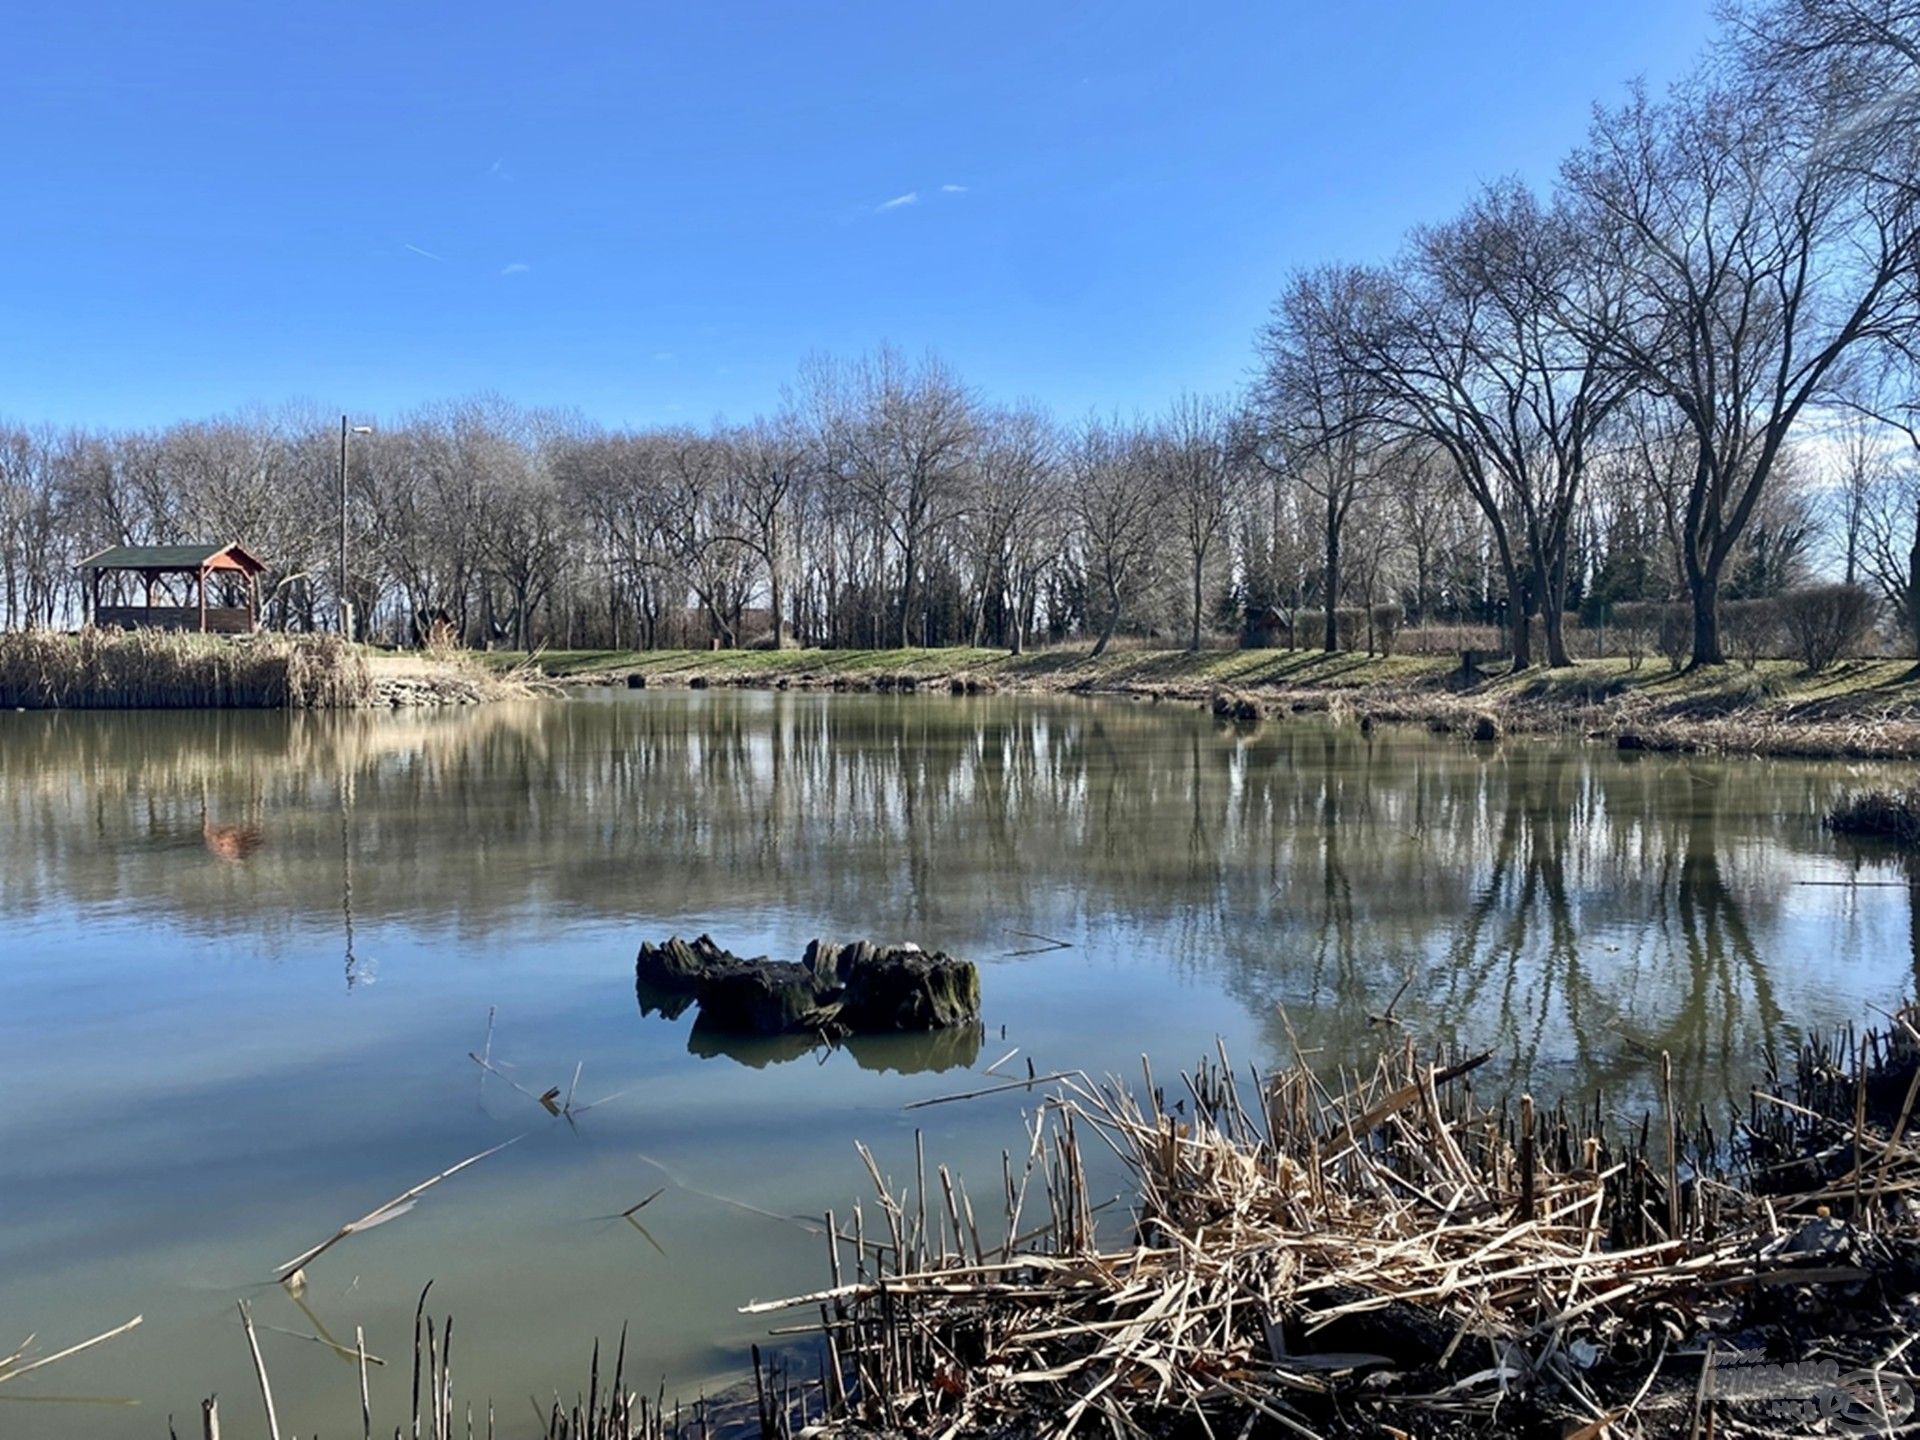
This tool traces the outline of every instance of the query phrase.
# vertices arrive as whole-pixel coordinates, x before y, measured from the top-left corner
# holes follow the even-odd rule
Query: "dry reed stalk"
[[[269,1440],[281,1440],[269,1378],[254,1329],[250,1307],[243,1299],[238,1305],[266,1415]]]
[[[1756,1098],[1738,1183],[1707,1171],[1732,1157],[1705,1122],[1690,1131],[1673,1103],[1670,1061],[1656,1079],[1662,1123],[1624,1136],[1606,1133],[1599,1104],[1577,1116],[1522,1099],[1517,1119],[1476,1101],[1463,1081],[1485,1057],[1421,1059],[1408,1041],[1328,1086],[1301,1061],[1262,1082],[1251,1105],[1223,1050],[1181,1079],[1188,1101],[1171,1111],[1147,1067],[1145,1093],[1068,1077],[1030,1124],[1028,1172],[1043,1179],[1050,1223],[1019,1238],[1020,1193],[1010,1155],[1001,1161],[1006,1244],[982,1245],[955,1177],[937,1170],[946,1223],[903,1225],[928,1199],[892,1194],[870,1152],[859,1150],[893,1232],[872,1273],[842,1271],[834,1229],[829,1289],[745,1307],[744,1314],[814,1311],[833,1372],[798,1400],[801,1425],[815,1399],[829,1426],[949,1437],[1014,1429],[1066,1434],[1096,1426],[1124,1439],[1177,1426],[1221,1438],[1261,1422],[1295,1434],[1429,1432],[1435,1413],[1512,1433],[1624,1433],[1692,1400],[1694,1373],[1671,1365],[1677,1324],[1728,1336],[1773,1314],[1772,1294],[1811,1295],[1840,1319],[1871,1259],[1825,1253],[1826,1206],[1851,1206],[1844,1234],[1907,1245],[1908,1264],[1920,1265],[1920,1215],[1878,1197],[1920,1195],[1920,1150],[1905,1135],[1920,1078],[1920,1037],[1905,1015],[1883,1036],[1803,1046],[1795,1095]],[[1085,1139],[1092,1135],[1119,1157],[1132,1179],[1137,1209],[1125,1233],[1097,1237]],[[786,1391],[761,1374],[761,1407],[776,1440],[797,1434]],[[1770,1155],[1820,1166],[1783,1189]],[[1865,1367],[1891,1387],[1906,1381],[1891,1352]]]

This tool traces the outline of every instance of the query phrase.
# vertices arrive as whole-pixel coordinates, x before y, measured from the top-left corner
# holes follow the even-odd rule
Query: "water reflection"
[[[979,1059],[983,1036],[979,1026],[961,1026],[926,1033],[848,1036],[830,1043],[806,1035],[744,1036],[713,1029],[696,1021],[689,1031],[686,1049],[690,1055],[708,1059],[722,1057],[758,1070],[806,1058],[822,1064],[841,1051],[849,1055],[861,1070],[907,1075],[944,1072],[973,1066]]]
[[[1365,1047],[1366,1017],[1413,975],[1399,1012],[1429,1030],[1498,1045],[1521,1067],[1556,1066],[1611,1081],[1665,1049],[1695,1082],[1831,1006],[1829,989],[1803,967],[1809,927],[1852,889],[1795,887],[1810,866],[1833,880],[1888,878],[1887,860],[1838,854],[1815,823],[1847,767],[1614,754],[1546,743],[1475,750],[1437,738],[1282,720],[1247,734],[1157,707],[707,693],[481,709],[443,716],[8,716],[0,761],[0,821],[17,840],[0,850],[0,902],[11,912],[112,903],[190,919],[199,929],[239,931],[334,910],[349,988],[367,977],[356,933],[395,922],[473,933],[528,916],[679,915],[790,949],[812,932],[914,939],[984,957],[1019,951],[1018,934],[1075,935],[1080,946],[1213,975],[1281,1035],[1275,1004],[1341,1051]],[[169,838],[191,822],[218,865],[186,864]]]

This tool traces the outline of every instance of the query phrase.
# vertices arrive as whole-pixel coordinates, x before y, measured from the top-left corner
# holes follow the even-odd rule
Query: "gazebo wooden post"
[[[199,611],[199,632],[205,635],[207,628],[207,583],[208,571],[204,563],[197,572]]]
[[[249,572],[248,579],[249,634],[259,629],[259,592],[258,575]]]

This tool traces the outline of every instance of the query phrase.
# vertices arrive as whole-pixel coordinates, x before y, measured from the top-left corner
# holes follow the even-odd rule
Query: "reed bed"
[[[73,635],[42,630],[0,633],[0,707],[31,709],[243,708],[343,708],[367,703],[373,690],[368,667],[360,651],[334,636],[265,634],[242,637],[207,636],[150,630],[106,631],[87,628]]]
[[[813,1315],[826,1360],[818,1384],[762,1393],[763,1431],[785,1439],[808,1429],[951,1437],[994,1434],[1149,1436],[1548,1435],[1559,1437],[1784,1433],[1782,1415],[1866,1424],[1829,1433],[1901,1434],[1914,1398],[1905,1354],[1919,1327],[1910,1292],[1920,1288],[1920,1152],[1907,1133],[1920,1080],[1920,1033],[1909,1010],[1882,1032],[1806,1042],[1789,1080],[1763,1089],[1725,1135],[1674,1110],[1669,1074],[1655,1079],[1662,1109],[1624,1131],[1599,1101],[1585,1110],[1476,1101],[1470,1076],[1485,1057],[1418,1056],[1411,1042],[1329,1079],[1300,1063],[1275,1076],[1236,1075],[1223,1056],[1181,1077],[1171,1100],[1148,1071],[1137,1087],[1072,1079],[1034,1117],[1024,1162],[1007,1157],[998,1189],[1005,1241],[985,1244],[964,1186],[940,1169],[935,1187],[895,1195],[869,1161],[880,1205],[830,1229],[830,1287],[747,1309]],[[1133,1213],[1122,1225],[1099,1225],[1088,1147],[1117,1155],[1131,1182]],[[1763,1359],[1801,1365],[1772,1387],[1755,1379]]]

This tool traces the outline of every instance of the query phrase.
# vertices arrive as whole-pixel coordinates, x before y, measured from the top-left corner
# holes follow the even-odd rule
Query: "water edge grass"
[[[367,703],[373,692],[370,670],[362,651],[334,636],[265,634],[242,637],[207,636],[150,630],[108,631],[89,628],[73,634],[39,630],[0,633],[0,707],[25,709],[260,708],[345,708]]]

